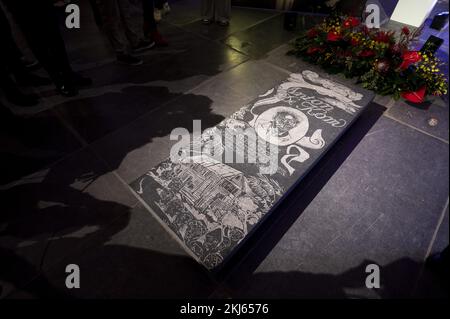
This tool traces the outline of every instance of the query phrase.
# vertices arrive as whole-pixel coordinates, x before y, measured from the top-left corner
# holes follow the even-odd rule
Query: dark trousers
[[[23,33],[31,50],[40,63],[48,73],[54,82],[62,81],[64,77],[72,72],[63,40],[59,29],[58,20],[51,0],[3,0],[9,9]]]
[[[8,20],[2,8],[0,6],[0,38],[2,43],[2,47],[0,50],[0,85],[3,87],[11,86],[13,83],[10,77],[11,73],[16,73],[24,72],[24,68],[21,61],[22,54],[18,48],[12,36],[12,31]]]

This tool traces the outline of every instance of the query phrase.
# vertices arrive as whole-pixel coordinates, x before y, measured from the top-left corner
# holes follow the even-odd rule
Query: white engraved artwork
[[[343,86],[322,78],[314,72],[305,71],[300,74],[291,74],[287,81],[261,95],[255,102],[242,108],[214,127],[204,131],[199,142],[201,154],[195,153],[178,162],[174,162],[169,159],[163,162],[136,181],[134,187],[139,194],[155,207],[159,215],[204,266],[210,269],[217,268],[251,230],[272,208],[285,192],[290,182],[285,182],[298,168],[294,163],[302,163],[311,158],[310,152],[324,148],[326,143],[322,135],[323,130],[319,128],[308,134],[312,126],[322,122],[334,128],[341,128],[346,125],[346,120],[331,117],[334,108],[338,108],[352,115],[361,107],[354,102],[362,99],[362,95]],[[251,164],[252,168],[221,162],[208,155],[209,150],[215,149],[220,151],[229,147],[222,142],[214,138],[227,130],[241,130],[250,129],[263,140],[276,145],[283,153],[276,155],[283,168],[273,176],[256,173],[259,163]],[[313,90],[319,94],[308,96],[308,90]],[[246,148],[248,143],[242,143],[239,150]]]
[[[291,74],[287,82],[281,84],[273,97],[268,98],[257,101],[253,106],[254,107],[278,103],[282,101],[289,101],[290,97],[289,91],[298,88],[305,88],[315,91],[321,95],[329,97],[320,99],[327,104],[330,104],[343,110],[353,115],[361,107],[354,102],[362,100],[363,94],[357,93],[345,86],[320,77],[318,74],[312,71],[303,71],[302,74]],[[269,92],[259,97],[264,97],[271,94]]]

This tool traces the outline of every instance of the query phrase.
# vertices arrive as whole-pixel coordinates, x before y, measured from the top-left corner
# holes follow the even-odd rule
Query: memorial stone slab
[[[277,205],[302,179],[358,117],[373,99],[374,94],[357,86],[349,87],[313,71],[305,70],[300,73],[292,73],[286,80],[263,94],[217,125],[198,134],[180,134],[178,141],[167,159],[135,181],[131,185],[158,220],[175,236],[193,258],[210,270],[218,270],[268,215],[274,212]]]

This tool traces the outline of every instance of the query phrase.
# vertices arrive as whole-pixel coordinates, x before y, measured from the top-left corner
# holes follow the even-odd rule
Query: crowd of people
[[[23,87],[36,87],[54,84],[58,93],[63,96],[70,97],[77,95],[79,89],[92,85],[92,80],[74,71],[71,66],[63,38],[60,31],[60,25],[56,10],[57,6],[64,6],[71,1],[41,0],[0,0],[0,36],[4,45],[0,53],[0,86],[7,101],[15,105],[23,107],[36,106],[39,102],[39,95],[25,93]],[[154,47],[163,47],[168,45],[168,41],[158,32],[158,23],[164,15],[170,12],[170,7],[167,0],[89,0],[97,24],[108,38],[115,53],[118,63],[133,66],[144,63],[136,54],[150,49]],[[202,0],[201,7],[202,23],[207,25],[216,22],[222,26],[228,26],[230,17],[231,5],[230,0]],[[23,35],[28,47],[37,61],[28,61],[18,47],[12,28],[17,25]],[[141,3],[142,20],[133,17],[133,5]],[[39,64],[46,72],[48,77],[39,76],[33,72]]]

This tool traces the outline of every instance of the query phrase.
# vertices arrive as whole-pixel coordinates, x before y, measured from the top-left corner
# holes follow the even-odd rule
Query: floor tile
[[[128,183],[140,176],[165,158],[170,154],[170,148],[178,141],[174,140],[170,140],[170,134],[174,128],[186,128],[192,132],[193,120],[201,120],[204,127],[214,126],[224,118],[212,112],[211,106],[212,102],[208,97],[192,94],[184,94],[174,101],[155,111],[139,119],[131,125],[112,134],[96,142],[92,146],[108,163],[111,169],[116,170],[121,177]]]
[[[442,222],[438,230],[437,231],[436,237],[431,251],[430,254],[431,255],[442,252],[445,248],[449,246],[449,207],[447,206],[445,210]]]
[[[449,139],[449,109],[448,104],[445,105],[443,101],[439,101],[440,97],[431,97],[429,102],[422,106],[415,105],[403,100],[396,101],[396,102],[390,109],[387,114],[392,117],[428,133],[432,135],[448,141]],[[430,126],[429,123],[430,119],[436,119],[438,122],[436,126]]]
[[[250,28],[233,34],[222,41],[234,49],[247,55],[253,58],[259,58],[263,57],[271,50],[295,37],[294,33],[283,29],[283,16],[279,15],[272,18]]]
[[[130,191],[113,175],[104,166],[89,150],[85,149],[76,153],[52,167],[29,176],[0,190],[0,194],[3,205],[0,224],[0,246],[1,254],[9,263],[2,263],[1,281],[11,284],[16,287],[21,287],[29,281],[41,270],[54,264],[67,255],[75,251],[84,245],[88,245],[100,240],[105,236],[104,230],[112,222],[119,217],[127,214],[137,201]]]
[[[63,262],[53,267],[39,278],[10,297],[15,298],[31,298],[36,296],[45,284],[45,291],[51,291],[53,295],[69,298],[207,298],[214,288],[214,283],[204,270],[189,257],[185,253],[176,242],[151,215],[143,206],[139,205],[110,226],[115,231],[109,232],[110,236],[96,246],[68,258]],[[67,290],[65,286],[65,268],[68,263],[77,264],[80,268],[80,289]]]
[[[223,27],[216,24],[206,25],[202,24],[201,20],[198,20],[183,26],[183,29],[190,31],[212,40],[223,39],[229,35],[248,28],[280,13],[273,11],[264,11],[233,7],[232,10],[230,24],[228,27]]]
[[[131,68],[120,67],[116,65],[105,66],[96,70],[96,74],[114,74],[113,82],[103,86],[85,90],[81,96],[56,106],[56,110],[62,115],[64,119],[74,127],[86,141],[91,142],[131,122],[135,119],[149,112],[164,103],[180,95],[180,93],[193,88],[211,76],[216,74],[242,62],[246,59],[243,55],[221,45],[203,41],[203,47],[197,46],[182,54],[168,55],[159,59],[155,59],[151,56],[145,56],[146,63],[141,66]]]
[[[1,148],[0,163],[3,168],[0,178],[0,185],[8,183],[38,170],[79,149],[81,146],[74,136],[64,126],[54,113],[47,111],[34,116],[24,116],[14,115],[5,107],[0,104],[0,140]]]
[[[170,14],[166,18],[168,22],[177,25],[182,25],[187,24],[197,19],[201,19],[201,7],[200,1],[194,0],[176,0],[170,2],[171,10]]]
[[[382,117],[333,176],[260,266],[246,288],[237,296],[254,297],[303,297],[326,296],[334,298],[355,296],[372,298],[387,297],[405,297],[412,293],[413,286],[418,276],[429,244],[448,196],[448,145],[388,119]],[[365,266],[370,263],[381,265],[382,289],[375,291],[365,288]]]

